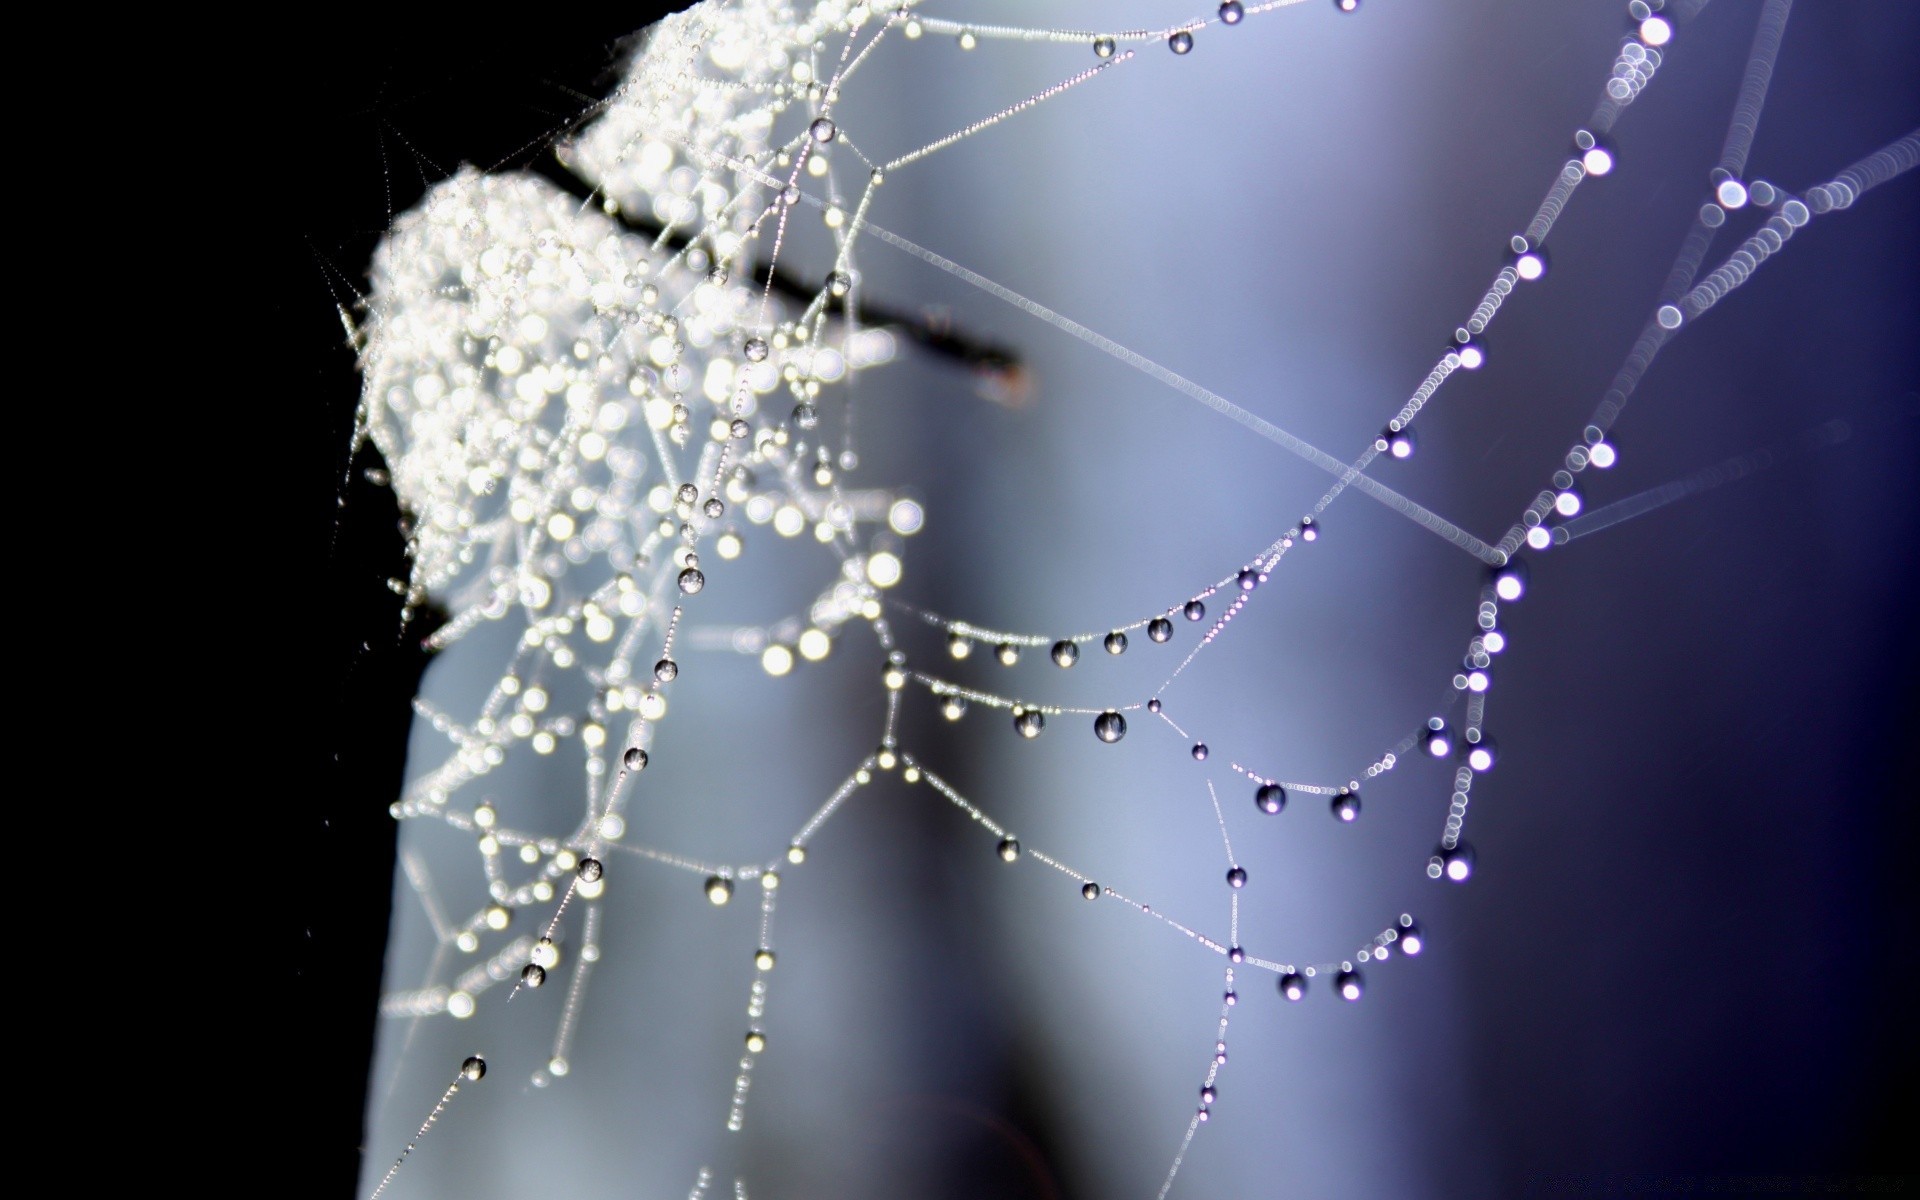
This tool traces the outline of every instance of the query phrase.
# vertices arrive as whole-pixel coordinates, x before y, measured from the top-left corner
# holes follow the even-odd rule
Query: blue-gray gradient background
[[[1341,828],[1313,796],[1265,818],[1228,758],[1286,778],[1343,781],[1435,711],[1470,632],[1482,567],[1433,535],[1352,492],[1165,697],[1169,713],[1216,747],[1205,769],[1144,712],[1116,748],[1066,718],[1029,744],[988,713],[948,727],[922,695],[908,706],[902,742],[1027,840],[1181,920],[1225,933],[1224,861],[1202,778],[1214,778],[1244,867],[1242,941],[1260,956],[1339,958],[1405,910],[1428,930],[1428,953],[1372,969],[1363,1002],[1283,1004],[1264,972],[1243,974],[1218,1101],[1175,1185],[1175,1196],[1461,1197],[1522,1194],[1566,1179],[1895,1170],[1888,1098],[1912,1068],[1911,740],[1920,383],[1915,354],[1920,178],[1908,176],[1815,223],[1663,353],[1616,429],[1621,465],[1582,481],[1597,506],[1840,419],[1848,439],[1534,559],[1532,593],[1509,610],[1487,718],[1504,758],[1476,789],[1468,828],[1481,870],[1457,889],[1423,875],[1447,807],[1448,769],[1413,760],[1366,789],[1364,817]],[[703,1163],[761,1196],[1151,1196],[1177,1148],[1213,1045],[1222,961],[1115,902],[1089,904],[1038,863],[1000,864],[987,837],[929,790],[865,790],[783,885],[771,999],[745,1134],[724,1132],[758,916],[751,902],[713,910],[692,877],[617,858],[570,1078],[535,1090],[566,982],[456,1022],[383,1023],[368,1082],[362,1193],[380,1176],[467,1052],[491,1061],[394,1183],[394,1196],[683,1196]],[[1058,310],[1344,458],[1356,454],[1425,374],[1569,153],[1625,32],[1624,3],[1370,2],[1349,18],[1320,2],[1203,32],[1185,59],[1147,43],[1141,59],[891,177],[872,210],[876,222]],[[909,487],[929,508],[899,597],[990,626],[1066,634],[1138,619],[1238,567],[1325,491],[1324,474],[1078,341],[881,244],[859,250],[869,293],[1019,349],[1034,383],[1023,409],[982,400],[964,371],[912,356],[858,381],[862,483]],[[1582,185],[1549,239],[1552,273],[1512,297],[1487,339],[1488,367],[1453,379],[1419,422],[1419,454],[1373,474],[1487,539],[1504,530],[1575,439],[1651,310],[1718,157],[1760,5],[1721,0],[1679,31],[1657,78],[1617,125],[1618,170]],[[877,649],[855,630],[825,664],[769,681],[751,659],[687,654],[629,839],[729,862],[771,855],[878,737]],[[582,105],[538,58],[560,29],[521,54],[474,35],[427,70],[414,40],[371,95],[319,95],[341,203],[302,229],[332,262],[384,212],[377,143],[385,144],[398,207],[421,190],[401,137],[441,165],[494,160]],[[1797,191],[1915,127],[1920,15],[1910,4],[1800,2],[1790,22],[1748,173]],[[1092,63],[1085,48],[927,40],[883,50],[846,96],[841,124],[872,155],[908,150]],[[1143,700],[1181,651],[1147,644],[1075,669],[947,662],[930,630],[909,630],[915,659],[982,686],[1084,705]],[[758,532],[742,562],[712,571],[699,622],[770,619],[805,604],[832,570],[822,553]],[[938,15],[1083,28],[1163,25],[1189,8],[1127,4],[944,4]],[[447,828],[403,829],[461,912],[484,896],[472,846]],[[498,669],[497,647],[479,637],[429,666],[423,691],[454,711]],[[415,986],[432,936],[403,883],[395,886],[385,987]],[[533,95],[513,137],[488,127],[476,91],[495,78]],[[342,356],[325,302],[301,301],[311,357]],[[1710,266],[1745,236],[1751,216],[1721,233]]]

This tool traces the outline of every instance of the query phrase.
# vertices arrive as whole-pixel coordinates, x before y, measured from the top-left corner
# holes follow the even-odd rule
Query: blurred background
[[[1477,877],[1451,888],[1423,874],[1446,810],[1449,768],[1413,760],[1364,790],[1364,816],[1343,827],[1310,795],[1266,818],[1227,760],[1285,779],[1344,782],[1437,710],[1470,632],[1482,568],[1367,498],[1344,496],[1226,634],[1164,694],[1168,713],[1216,750],[1204,768],[1144,713],[1113,748],[1066,719],[1031,743],[985,712],[948,726],[923,695],[906,712],[902,743],[1022,837],[1181,921],[1224,935],[1229,894],[1204,778],[1215,779],[1242,866],[1242,942],[1280,961],[1341,958],[1406,911],[1428,931],[1427,953],[1371,969],[1364,1001],[1282,1003],[1265,973],[1243,975],[1217,1102],[1174,1195],[1482,1196],[1752,1174],[1851,1176],[1913,1169],[1895,1101],[1913,1068],[1913,673],[1920,395],[1914,270],[1920,180],[1909,175],[1813,225],[1663,353],[1615,430],[1621,465],[1582,479],[1597,506],[1841,420],[1846,439],[1534,559],[1532,593],[1510,609],[1486,722],[1504,756],[1472,794]],[[1173,1159],[1213,1048],[1222,961],[1114,902],[1089,904],[1038,863],[1000,864],[989,838],[926,789],[866,789],[783,886],[767,1031],[744,1135],[723,1131],[755,939],[753,906],[709,907],[693,878],[620,862],[568,1079],[539,1089],[561,987],[456,1022],[375,1023],[378,991],[417,984],[430,932],[391,866],[413,691],[457,700],[500,666],[478,640],[428,664],[398,632],[393,502],[344,461],[358,385],[337,316],[387,220],[458,163],[555,172],[543,142],[610,87],[617,43],[646,12],[533,21],[332,25],[286,51],[270,82],[277,106],[234,140],[268,182],[247,197],[267,293],[256,314],[286,456],[265,465],[283,547],[270,567],[284,662],[304,686],[262,739],[324,749],[314,771],[276,772],[278,835],[294,857],[275,896],[286,1038],[329,1065],[287,1133],[317,1194],[371,1189],[468,1052],[492,1063],[396,1179],[393,1195],[683,1195],[703,1163],[765,1197],[1152,1195]],[[1411,393],[1492,277],[1592,111],[1626,25],[1623,4],[1369,3],[1349,17],[1320,2],[1201,32],[1185,58],[1149,42],[1136,61],[889,178],[875,221],[1071,317],[1347,459]],[[1312,506],[1326,476],[1061,332],[871,240],[858,251],[871,296],[1019,349],[1032,383],[1024,406],[994,402],[964,370],[913,355],[859,380],[860,483],[909,489],[929,510],[897,596],[984,625],[1061,636],[1144,618],[1234,570]],[[1657,77],[1616,127],[1617,171],[1583,184],[1549,240],[1551,274],[1513,297],[1487,337],[1487,368],[1452,379],[1418,424],[1419,453],[1374,475],[1491,542],[1572,445],[1649,313],[1718,158],[1760,6],[1724,0],[1680,28]],[[691,655],[630,840],[733,862],[771,856],[879,736],[878,651],[854,634],[819,666],[771,681],[750,658]],[[1748,173],[1797,192],[1915,127],[1920,13],[1905,4],[1798,5],[1789,24]],[[841,125],[872,155],[903,153],[1094,63],[1087,48],[929,38],[887,46],[846,96]],[[1144,700],[1195,636],[1182,622],[1175,645],[1085,657],[1078,669],[948,662],[932,629],[908,630],[914,663],[990,689],[1085,705]],[[701,597],[701,623],[769,620],[806,604],[831,567],[765,533]],[[937,15],[1079,28],[1157,27],[1191,13],[1129,3],[947,5]],[[459,910],[482,894],[476,855],[447,828],[403,829]],[[1720,234],[1710,266],[1750,231],[1750,213]]]

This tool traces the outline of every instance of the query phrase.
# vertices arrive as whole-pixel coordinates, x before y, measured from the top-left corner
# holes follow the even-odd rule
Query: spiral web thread
[[[1162,697],[1194,658],[1217,643],[1291,554],[1311,551],[1321,515],[1351,489],[1437,535],[1486,566],[1470,637],[1440,713],[1340,780],[1298,780],[1246,756],[1224,758],[1234,786],[1257,790],[1263,806],[1306,793],[1356,808],[1363,787],[1413,753],[1455,760],[1449,806],[1426,875],[1464,881],[1474,862],[1464,834],[1472,790],[1495,760],[1487,737],[1489,665],[1509,647],[1499,616],[1527,587],[1522,550],[1544,551],[1765,465],[1773,450],[1586,512],[1577,477],[1616,460],[1606,437],[1662,349],[1785,248],[1798,231],[1920,163],[1917,130],[1798,193],[1742,176],[1791,4],[1765,6],[1710,201],[1683,242],[1659,304],[1585,427],[1506,533],[1486,541],[1372,478],[1369,467],[1398,448],[1455,373],[1481,366],[1480,336],[1543,269],[1542,247],[1583,188],[1613,170],[1611,131],[1661,67],[1679,19],[1640,2],[1572,159],[1549,166],[1546,195],[1446,350],[1359,453],[1340,458],[1060,313],[881,226],[887,177],[1167,45],[1297,4],[1223,5],[1217,15],[1155,30],[1107,33],[965,25],[916,10],[745,1],[701,6],[658,25],[617,91],[557,153],[592,189],[588,204],[537,178],[461,171],[394,223],[376,258],[362,326],[362,432],[380,448],[411,523],[409,605],[438,601],[451,616],[430,638],[441,649],[492,622],[523,624],[520,640],[471,721],[416,703],[449,752],[408,784],[393,816],[439,823],[475,842],[491,902],[471,913],[448,913],[417,857],[401,857],[438,942],[423,985],[383,998],[390,1018],[467,1017],[502,986],[509,1002],[573,959],[541,1085],[563,1076],[600,940],[602,900],[625,871],[660,868],[693,876],[716,906],[756,887],[760,916],[745,1034],[725,1127],[743,1129],[769,1008],[779,882],[858,792],[892,776],[959,809],[1011,864],[1027,859],[1063,876],[1080,897],[1114,901],[1219,958],[1223,992],[1200,1095],[1159,1191],[1165,1197],[1214,1101],[1238,990],[1251,974],[1278,977],[1284,994],[1331,975],[1335,994],[1358,998],[1364,968],[1419,951],[1419,926],[1400,913],[1338,954],[1284,953],[1240,946],[1240,870],[1214,778],[1205,779],[1229,884],[1224,930],[1166,912],[1066,856],[1028,844],[899,742],[900,709],[925,697],[955,720],[972,708],[999,712],[1027,739],[1071,718],[1110,743],[1150,716],[1206,762],[1214,752]],[[991,628],[890,598],[923,512],[904,492],[849,486],[857,462],[851,399],[837,440],[818,431],[849,379],[895,357],[895,334],[863,323],[858,253],[870,241],[908,253],[1072,336],[1323,471],[1332,481],[1308,514],[1166,608],[1063,635]],[[773,855],[747,862],[712,862],[627,839],[628,818],[688,649],[748,653],[778,677],[851,637],[871,636],[884,654],[885,721],[877,743]],[[914,149],[873,155],[836,118],[840,94],[891,41],[933,35],[973,46],[1002,39],[1096,56],[1049,87]],[[1197,629],[1188,651],[1147,700],[1081,708],[998,692],[907,661],[892,621],[933,625],[953,660],[1046,653],[1060,666]],[[743,520],[793,539],[811,532],[833,573],[805,614],[761,628],[697,626],[706,555],[738,556]],[[514,755],[579,756],[578,823],[560,835],[517,825],[514,801],[483,799],[488,778]],[[835,248],[834,268],[809,296],[775,295],[782,246],[804,214],[818,215]],[[1731,208],[1771,209],[1758,230],[1702,273]],[[456,1080],[379,1185],[384,1191],[459,1086]],[[692,1194],[706,1195],[714,1173],[702,1166]],[[534,933],[505,934],[524,909]]]

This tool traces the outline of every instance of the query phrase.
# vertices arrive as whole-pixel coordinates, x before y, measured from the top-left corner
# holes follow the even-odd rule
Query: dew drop
[[[1104,639],[1103,644],[1106,651],[1111,655],[1119,655],[1125,652],[1128,646],[1128,640],[1124,632],[1112,631]]]
[[[1017,663],[1019,656],[1019,648],[1011,643],[1001,643],[996,650],[996,657],[1003,666],[1012,666]]]
[[[1361,998],[1364,990],[1364,981],[1360,971],[1350,968],[1341,970],[1336,976],[1335,983],[1336,992],[1346,1001],[1353,1002]]]
[[[550,968],[557,964],[559,956],[558,950],[551,938],[542,937],[536,944],[530,954],[530,959],[533,964],[543,968]]]
[[[1303,998],[1307,990],[1307,979],[1298,973],[1290,971],[1282,975],[1278,982],[1278,988],[1281,995],[1290,1002],[1296,1002]]]
[[[1193,46],[1193,39],[1190,32],[1183,30],[1174,33],[1168,39],[1168,46],[1175,55],[1184,55],[1190,52]]]
[[[949,636],[948,643],[948,649],[951,657],[957,660],[964,659],[970,655],[972,648],[972,640],[960,634],[956,633]]]
[[[1236,580],[1238,585],[1243,592],[1250,592],[1256,588],[1261,581],[1259,572],[1250,566],[1242,569],[1238,574]]]
[[[1276,815],[1285,809],[1286,795],[1284,789],[1278,784],[1268,783],[1260,786],[1256,792],[1256,804],[1260,811],[1270,815]]]
[[[680,572],[678,579],[678,586],[682,593],[689,595],[697,594],[703,589],[705,582],[704,574],[697,568],[689,567]]]
[[[1452,882],[1465,882],[1472,874],[1475,862],[1474,852],[1466,842],[1459,842],[1451,849],[1442,849],[1439,854],[1443,877]]]
[[[1062,640],[1056,642],[1051,649],[1051,657],[1055,664],[1064,669],[1072,666],[1078,661],[1079,651],[1077,646],[1072,640]]]
[[[768,344],[765,339],[756,336],[747,340],[744,345],[744,353],[748,360],[756,363],[765,361],[769,352]]]
[[[465,1058],[460,1070],[461,1077],[468,1081],[478,1081],[484,1077],[487,1067],[485,1060],[480,1056],[476,1055]]]
[[[645,768],[649,761],[648,751],[638,747],[630,747],[625,752],[623,759],[624,766],[630,772],[637,772]]]
[[[809,127],[810,134],[815,141],[823,144],[831,142],[837,137],[837,125],[829,118],[822,116],[814,120]]]
[[[540,988],[546,981],[546,970],[537,964],[529,962],[522,970],[520,978],[523,985],[529,988]]]
[[[1147,707],[1149,712],[1156,715],[1162,712],[1163,706],[1158,697],[1153,697],[1147,703]]]
[[[1247,881],[1247,873],[1242,867],[1234,866],[1226,874],[1226,881],[1229,887],[1237,890],[1243,888]]]
[[[1199,1094],[1202,1105],[1212,1105],[1217,1098],[1217,1093],[1215,1088],[1210,1085],[1203,1085],[1200,1089]]]
[[[1124,717],[1118,711],[1108,710],[1099,715],[1094,721],[1094,731],[1098,740],[1109,744],[1119,742],[1125,735],[1127,727]]]
[[[657,682],[664,683],[670,682],[677,678],[678,670],[677,663],[670,658],[663,658],[655,663],[653,672],[654,678]]]
[[[1017,714],[1014,719],[1015,730],[1024,738],[1031,739],[1038,737],[1045,727],[1045,717],[1039,710],[1027,709]]]
[[[1361,802],[1358,793],[1348,791],[1336,795],[1331,803],[1331,813],[1340,823],[1353,823],[1361,813]]]
[[[1081,894],[1085,900],[1091,901],[1097,899],[1101,893],[1101,889],[1097,883],[1089,881],[1084,883],[1081,889]]]
[[[754,965],[757,970],[763,972],[772,970],[776,961],[775,953],[769,948],[762,947],[756,950],[754,957]]]
[[[1397,944],[1402,953],[1411,956],[1417,956],[1424,949],[1424,936],[1417,924],[1407,923],[1398,932]]]
[[[1191,622],[1197,622],[1203,620],[1206,614],[1205,605],[1198,599],[1194,599],[1187,602],[1183,609],[1184,616]]]
[[[721,906],[727,904],[733,895],[733,885],[731,880],[714,875],[707,880],[705,887],[707,897],[714,906]]]
[[[766,1048],[766,1039],[763,1033],[756,1031],[750,1031],[745,1035],[744,1044],[746,1049],[749,1053],[758,1054]]]
[[[1194,743],[1190,751],[1192,758],[1196,761],[1203,761],[1208,757],[1209,749],[1205,743]]]
[[[1102,36],[1094,39],[1093,44],[1093,50],[1097,57],[1104,59],[1110,58],[1115,54],[1117,47],[1114,38]]]
[[[1237,964],[1244,962],[1246,957],[1244,949],[1236,945],[1228,949],[1228,957],[1230,962]]]
[[[965,715],[968,706],[965,698],[955,695],[948,695],[943,701],[941,708],[943,716],[950,721],[958,721]]]
[[[1228,25],[1234,25],[1240,23],[1244,17],[1244,8],[1240,0],[1225,0],[1219,5],[1218,14],[1221,22]]]
[[[606,874],[606,869],[600,865],[600,860],[596,858],[582,858],[579,865],[573,869],[574,878],[578,879],[581,883],[598,883],[602,875]]]
[[[1148,635],[1151,640],[1157,643],[1166,643],[1171,639],[1173,631],[1171,621],[1164,617],[1157,617],[1148,623]]]

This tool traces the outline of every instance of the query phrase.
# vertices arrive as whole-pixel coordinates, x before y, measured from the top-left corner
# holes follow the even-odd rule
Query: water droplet
[[[1193,39],[1190,32],[1183,30],[1173,33],[1168,39],[1168,46],[1175,55],[1184,55],[1190,52],[1193,46]]]
[[[1228,956],[1230,962],[1237,964],[1244,962],[1246,956],[1243,948],[1238,946],[1229,947]]]
[[[1407,923],[1398,932],[1397,945],[1402,953],[1411,956],[1417,956],[1424,949],[1424,936],[1417,924]]]
[[[689,567],[680,572],[678,579],[678,586],[682,593],[689,595],[697,594],[703,589],[705,582],[704,574],[697,568]]]
[[[804,430],[810,430],[817,427],[819,420],[819,414],[817,406],[810,402],[803,401],[796,404],[792,412],[792,419],[795,425]]]
[[[1331,812],[1336,819],[1343,823],[1350,823],[1356,820],[1361,811],[1361,801],[1358,793],[1348,791],[1336,795],[1331,803]]]
[[[1360,5],[1360,0],[1334,0],[1334,6],[1337,11],[1343,13],[1352,13],[1356,11]]]
[[[768,343],[762,338],[756,336],[748,339],[744,345],[744,353],[748,360],[756,363],[765,361],[768,356],[769,350]]]
[[[1156,715],[1162,712],[1163,706],[1158,697],[1153,697],[1147,703],[1147,707],[1149,712]]]
[[[1270,815],[1276,815],[1284,809],[1286,801],[1286,793],[1279,784],[1268,783],[1260,786],[1256,792],[1256,805],[1261,811]]]
[[[776,962],[775,953],[770,949],[763,947],[756,950],[754,957],[754,964],[757,970],[763,972],[772,970]]]
[[[551,938],[542,937],[536,944],[530,954],[530,959],[533,964],[543,968],[550,968],[557,964],[559,957],[558,950]]]
[[[1228,25],[1234,25],[1240,23],[1244,16],[1244,8],[1240,0],[1225,0],[1219,5],[1218,14],[1221,22]]]
[[[1021,849],[1019,841],[1012,837],[1004,837],[998,842],[997,853],[1004,862],[1010,863],[1014,862],[1019,858]]]
[[[1422,743],[1426,753],[1435,758],[1443,758],[1452,752],[1452,738],[1443,720],[1435,717],[1429,719],[1428,726],[1422,737]]]
[[[1515,558],[1495,572],[1492,579],[1493,590],[1499,600],[1507,602],[1516,601],[1522,597],[1526,589],[1529,573],[1523,559]]]
[[[1030,709],[1019,712],[1014,719],[1014,728],[1024,738],[1030,739],[1038,737],[1044,728],[1045,716],[1037,710]]]
[[[1335,983],[1336,992],[1346,1001],[1356,1001],[1362,996],[1364,989],[1364,981],[1360,971],[1350,968],[1341,970],[1336,976]]]
[[[834,271],[827,276],[826,284],[829,294],[837,298],[847,295],[850,290],[852,282],[851,278],[846,272]]]
[[[1469,767],[1476,772],[1486,772],[1498,761],[1494,743],[1486,735],[1481,734],[1478,740],[1471,743],[1466,756]]]
[[[1118,655],[1124,653],[1128,645],[1128,639],[1124,633],[1117,631],[1112,631],[1104,639],[1103,644],[1106,651],[1111,655]]]
[[[1250,592],[1256,588],[1261,581],[1260,572],[1251,567],[1241,569],[1236,578],[1236,582],[1243,592]]]
[[[1094,39],[1093,44],[1093,50],[1097,57],[1104,59],[1111,58],[1115,53],[1117,48],[1115,40],[1110,37],[1101,36]]]
[[[1209,749],[1205,743],[1195,743],[1192,747],[1190,752],[1192,757],[1195,761],[1203,761],[1208,757]]]
[[[546,972],[540,965],[530,962],[523,968],[520,976],[521,982],[527,988],[538,988],[544,985],[546,978]]]
[[[724,514],[725,508],[724,502],[715,496],[706,500],[702,510],[709,519],[718,519]]]
[[[1089,881],[1084,883],[1081,889],[1081,893],[1084,899],[1089,901],[1096,900],[1101,893],[1101,889],[1097,883]]]
[[[815,142],[824,143],[832,142],[837,136],[837,127],[831,119],[823,116],[814,120],[809,127],[809,131]]]
[[[1465,882],[1472,874],[1475,863],[1475,854],[1466,842],[1459,842],[1451,849],[1443,849],[1439,852],[1442,874],[1448,880],[1454,882]]]
[[[1278,988],[1281,995],[1290,1002],[1297,1002],[1306,994],[1308,981],[1305,977],[1295,972],[1289,971],[1280,976],[1278,983]]]
[[[757,1054],[763,1051],[766,1046],[766,1038],[760,1031],[750,1031],[745,1035],[744,1044],[748,1053]]]
[[[1184,616],[1191,622],[1197,622],[1204,619],[1206,612],[1205,605],[1198,599],[1194,599],[1187,602],[1183,609]]]
[[[647,751],[638,747],[629,747],[623,757],[623,763],[628,772],[637,772],[645,768],[649,761],[649,756]]]
[[[691,505],[698,498],[698,489],[693,483],[684,483],[679,486],[676,495],[677,501],[681,504]]]
[[[487,1067],[485,1060],[481,1056],[475,1055],[465,1059],[460,1069],[460,1076],[467,1081],[478,1081],[484,1077]]]
[[[1200,1089],[1199,1094],[1202,1105],[1210,1105],[1214,1103],[1217,1098],[1217,1093],[1215,1088],[1210,1085],[1203,1085]]]
[[[1097,738],[1102,742],[1111,744],[1120,741],[1125,735],[1127,726],[1124,718],[1118,711],[1108,710],[1098,716],[1094,723],[1094,730]]]
[[[944,698],[942,705],[942,714],[950,721],[958,721],[965,715],[968,706],[965,698],[955,695],[950,695]]]
[[[580,881],[588,883],[597,882],[603,877],[604,871],[603,865],[600,860],[591,857],[581,858],[576,867],[576,876]]]
[[[1019,656],[1019,648],[1010,643],[1001,643],[996,650],[996,655],[1000,663],[1005,666],[1012,666],[1017,663]]]
[[[1412,429],[1396,429],[1390,426],[1376,439],[1375,449],[1401,461],[1412,456],[1416,448],[1416,441]]]
[[[1078,646],[1072,640],[1062,640],[1055,643],[1051,649],[1051,656],[1055,664],[1063,669],[1071,667],[1076,663],[1079,656]]]
[[[1242,867],[1234,866],[1226,874],[1226,881],[1229,887],[1237,890],[1243,888],[1247,881],[1247,873]]]
[[[719,906],[727,904],[733,895],[733,885],[731,880],[717,876],[708,878],[705,887],[706,895],[712,904]]]
[[[1171,621],[1164,617],[1157,617],[1148,623],[1148,635],[1151,640],[1157,643],[1166,643],[1171,639],[1173,631]]]
[[[670,682],[677,678],[678,670],[677,663],[670,658],[663,658],[654,665],[654,679],[658,682],[663,683]]]

